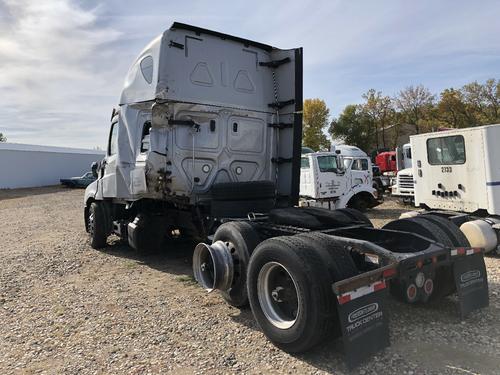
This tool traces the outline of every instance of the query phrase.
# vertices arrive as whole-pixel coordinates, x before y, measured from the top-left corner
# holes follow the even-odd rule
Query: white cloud
[[[0,29],[0,88],[2,95],[1,110],[11,115],[7,119],[5,114],[0,117],[0,130],[7,129],[3,132],[12,138],[50,144],[61,144],[61,139],[71,138],[72,130],[65,127],[73,125],[81,134],[83,129],[88,129],[87,140],[73,139],[73,145],[84,144],[89,146],[96,142],[104,143],[104,138],[99,140],[90,132],[96,128],[96,116],[89,115],[99,108],[99,97],[103,95],[117,97],[116,87],[107,87],[106,73],[114,70],[110,63],[103,64],[106,45],[119,39],[120,33],[112,28],[97,25],[98,9],[84,10],[67,0],[52,0],[35,2],[27,0],[8,0],[2,3],[7,15],[2,18]],[[100,108],[107,116],[112,108]],[[99,131],[99,138],[103,137],[102,131]],[[18,126],[23,131],[17,132]],[[96,95],[90,101],[91,95]]]

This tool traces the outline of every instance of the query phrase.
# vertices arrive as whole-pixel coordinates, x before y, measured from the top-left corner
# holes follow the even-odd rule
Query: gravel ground
[[[191,245],[179,243],[164,253],[147,256],[140,255],[115,240],[103,251],[92,250],[88,244],[82,221],[82,191],[57,188],[0,191],[0,374],[22,373],[115,374],[171,373],[180,374],[205,373],[325,373],[344,374],[349,373],[344,363],[340,343],[336,341],[328,342],[305,355],[290,356],[268,343],[253,320],[250,309],[239,310],[226,305],[217,293],[207,294],[194,284],[190,267]],[[414,307],[389,300],[391,339],[393,345],[353,372],[363,374],[495,374],[500,372],[500,258],[486,258],[490,285],[490,307],[474,313],[464,322],[457,317],[454,297],[446,299],[436,306]],[[405,208],[390,200],[369,213],[377,226],[397,217]]]

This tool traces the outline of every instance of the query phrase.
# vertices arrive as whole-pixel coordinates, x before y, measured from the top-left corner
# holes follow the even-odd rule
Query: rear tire
[[[437,215],[429,214],[425,214],[416,217],[432,222],[440,227],[448,236],[452,242],[455,247],[470,247],[470,244],[463,232],[459,228],[459,227],[452,222],[443,217]]]
[[[261,243],[255,250],[251,258],[248,271],[248,292],[250,304],[255,318],[266,336],[277,346],[287,352],[296,353],[307,351],[332,334],[334,328],[339,326],[336,308],[336,301],[331,289],[332,279],[346,276],[346,268],[342,265],[336,263],[335,257],[329,257],[331,263],[337,264],[330,270],[324,260],[324,237],[316,238],[314,234],[271,238]],[[264,282],[266,273],[272,267],[279,268],[285,276],[285,280],[291,279],[294,283],[288,282],[288,287],[281,288],[280,284],[267,286]],[[280,317],[279,311],[295,311],[295,315],[287,314],[285,318]],[[296,299],[296,310],[279,306],[293,305]],[[272,315],[269,310],[278,312]],[[337,272],[345,272],[339,276]]]
[[[430,239],[439,243],[447,247],[453,248],[453,242],[446,232],[441,229],[438,225],[434,223],[417,216],[418,217],[399,219],[391,222],[382,227],[384,229],[404,231],[411,233],[417,234]]]
[[[234,266],[234,270],[233,283],[230,289],[226,291],[221,291],[222,296],[227,303],[236,307],[241,307],[248,304],[247,284],[246,286],[248,265],[251,254],[260,241],[258,234],[252,226],[246,222],[229,222],[221,225],[217,230],[212,241],[223,241],[231,250],[231,254],[233,258]]]
[[[351,208],[342,208],[335,211],[340,211],[354,220],[369,224],[370,227],[374,227],[370,220],[366,215],[359,211],[355,209]]]
[[[108,237],[107,229],[107,225],[106,210],[103,202],[92,202],[89,209],[87,220],[87,225],[88,231],[90,238],[90,244],[92,248],[96,249],[100,249],[106,246],[107,237]]]
[[[382,229],[398,230],[418,234],[437,242],[449,248],[455,248],[453,241],[441,227],[434,222],[425,219],[422,217],[419,216],[415,217],[396,220],[385,225]],[[451,267],[441,267],[436,269],[434,284],[434,290],[430,297],[430,300],[436,300],[449,295],[455,292],[456,288]],[[396,280],[391,281],[391,294],[401,300],[406,301],[406,293]]]

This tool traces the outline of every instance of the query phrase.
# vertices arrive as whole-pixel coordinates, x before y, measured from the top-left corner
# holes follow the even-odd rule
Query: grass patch
[[[195,284],[196,282],[196,281],[192,275],[181,275],[176,277],[176,281],[178,281],[184,283],[191,284]]]
[[[129,269],[132,269],[138,267],[138,263],[137,262],[128,260],[128,261],[125,262],[124,266]]]

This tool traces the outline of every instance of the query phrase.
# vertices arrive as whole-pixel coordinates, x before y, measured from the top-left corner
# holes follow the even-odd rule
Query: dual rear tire
[[[414,217],[396,220],[385,225],[383,229],[404,231],[417,234],[435,241],[448,248],[465,247],[469,247],[470,245],[466,237],[454,223],[440,216],[431,214],[425,214]],[[451,267],[438,267],[436,271],[434,282],[434,290],[430,296],[430,300],[436,300],[452,294],[456,291],[452,269]],[[399,280],[391,280],[391,294],[400,300],[407,301],[406,288],[399,284]]]
[[[266,336],[277,346],[287,352],[295,353],[307,351],[328,337],[334,337],[340,335],[335,296],[331,289],[331,283],[356,275],[357,269],[348,251],[339,244],[332,240],[330,236],[319,233],[310,233],[302,235],[272,238],[262,242],[254,251],[249,264],[247,286],[250,305],[254,316]]]

